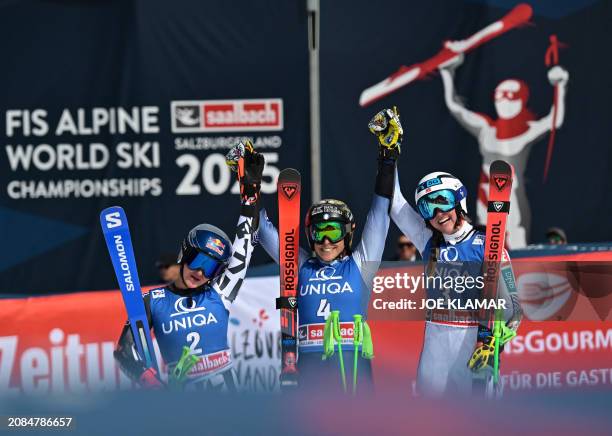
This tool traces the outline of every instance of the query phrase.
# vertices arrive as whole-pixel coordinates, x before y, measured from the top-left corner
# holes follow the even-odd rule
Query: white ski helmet
[[[417,211],[419,208],[419,200],[425,196],[431,193],[444,190],[449,190],[454,194],[455,204],[459,204],[463,212],[467,215],[467,206],[466,204],[467,190],[461,181],[450,173],[442,172],[432,172],[423,177],[418,184],[415,193],[415,202],[417,206]]]

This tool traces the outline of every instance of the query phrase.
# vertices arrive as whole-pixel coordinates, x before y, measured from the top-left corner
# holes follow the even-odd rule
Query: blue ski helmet
[[[180,252],[178,258],[178,263],[182,265],[187,265],[190,269],[197,270],[201,270],[204,275],[211,280],[217,277],[224,271],[228,264],[231,253],[232,246],[230,241],[226,234],[220,229],[210,224],[201,224],[191,229],[182,243]]]

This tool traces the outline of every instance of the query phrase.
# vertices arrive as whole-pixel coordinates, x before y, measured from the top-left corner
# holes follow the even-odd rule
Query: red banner
[[[133,383],[118,370],[113,357],[113,349],[126,317],[119,291],[69,294],[45,297],[1,300],[0,306],[0,393],[82,392],[131,388]],[[590,321],[523,321],[516,338],[507,345],[502,358],[502,380],[510,390],[610,387],[612,377],[612,320],[608,309],[602,322],[600,302],[605,301],[603,289],[610,283],[601,280],[601,267],[595,266],[590,288],[603,290],[600,297],[585,297],[585,283],[589,282],[588,271],[582,270],[577,279],[568,280],[572,284],[580,282],[582,288],[572,294],[577,298],[562,300],[571,303],[572,312],[590,310],[594,315]],[[376,383],[383,391],[387,389],[413,392],[417,366],[422,345],[424,321],[384,320],[379,316],[370,320],[375,348],[374,370]],[[278,289],[277,277],[248,279],[232,312],[231,329],[251,329],[250,334],[258,340],[277,330],[278,319],[272,305]],[[280,356],[267,356],[240,362],[250,351],[238,347],[233,350],[239,378],[248,390],[254,387],[248,374],[276,372],[280,364]],[[524,290],[533,282],[520,279],[529,272],[518,266],[517,282]],[[275,377],[256,389],[269,391],[277,388],[277,372]],[[232,347],[245,343],[243,331],[239,340],[231,340]],[[265,318],[260,315],[265,302],[269,302]],[[257,368],[247,366],[257,360]]]

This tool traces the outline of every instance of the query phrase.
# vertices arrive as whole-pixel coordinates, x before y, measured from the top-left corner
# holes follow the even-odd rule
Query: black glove
[[[243,205],[252,205],[256,204],[259,198],[261,184],[262,174],[265,164],[265,157],[260,153],[256,152],[252,149],[245,149],[244,162],[242,168],[239,164],[238,173],[238,178],[240,183],[241,199]]]
[[[241,203],[241,213],[243,216],[252,217],[257,221],[258,213],[258,203],[263,169],[265,165],[265,160],[262,154],[255,152],[252,142],[248,140],[244,143],[240,142],[229,151],[226,157],[226,162],[230,169],[237,173],[237,177],[240,185]]]

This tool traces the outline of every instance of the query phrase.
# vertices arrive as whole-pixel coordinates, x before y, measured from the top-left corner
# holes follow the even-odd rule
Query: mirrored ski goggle
[[[339,222],[334,222],[332,221],[330,222],[319,223],[311,225],[310,232],[312,240],[316,243],[322,243],[326,237],[331,243],[336,243],[343,239],[346,235],[346,230],[344,225]]]
[[[429,220],[436,216],[436,208],[443,212],[448,212],[455,208],[456,204],[454,191],[446,189],[433,192],[426,195],[420,199],[417,204],[417,208],[420,214],[425,220]]]
[[[185,260],[188,267],[193,270],[201,270],[205,277],[209,278],[213,278],[217,276],[223,269],[225,267],[225,263],[219,260],[215,259],[208,255],[203,253],[198,252],[192,259],[187,259]]]

